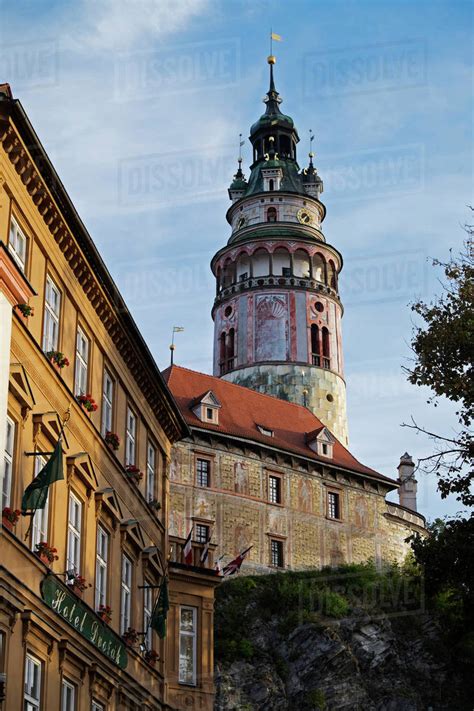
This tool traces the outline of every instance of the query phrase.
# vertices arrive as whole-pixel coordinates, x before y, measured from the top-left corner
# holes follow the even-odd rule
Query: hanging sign
[[[119,636],[105,623],[65,585],[53,575],[48,574],[41,583],[41,595],[46,604],[72,627],[96,647],[108,658],[122,669],[126,668],[128,659],[125,645]]]

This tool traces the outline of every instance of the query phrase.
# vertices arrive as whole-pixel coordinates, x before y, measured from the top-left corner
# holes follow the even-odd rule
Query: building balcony
[[[192,540],[192,563],[188,567],[184,560],[183,550],[185,539],[174,536],[169,536],[170,547],[170,563],[175,564],[182,565],[190,568],[193,567],[203,571],[215,573],[215,551],[218,545],[211,543],[209,546],[209,553],[207,559],[203,564],[201,558],[206,544]]]

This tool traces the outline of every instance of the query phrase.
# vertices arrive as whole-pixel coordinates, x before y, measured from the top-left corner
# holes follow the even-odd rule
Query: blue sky
[[[432,452],[432,443],[399,425],[412,417],[429,429],[447,434],[457,425],[449,402],[435,409],[426,404],[428,393],[407,384],[401,368],[410,356],[409,343],[413,320],[408,303],[419,296],[428,299],[439,289],[438,276],[426,260],[433,256],[443,258],[461,246],[468,204],[472,203],[472,4],[468,2],[365,1],[301,2],[181,0],[102,0],[6,2],[0,2],[0,81],[9,81],[28,114],[161,367],[168,365],[171,328],[174,324],[186,327],[177,337],[176,362],[210,373],[212,348],[211,306],[215,289],[208,265],[212,256],[229,238],[227,188],[236,167],[238,133],[248,136],[249,127],[263,111],[262,98],[268,86],[268,28],[284,36],[277,46],[276,84],[284,101],[282,109],[293,117],[300,134],[299,163],[307,162],[309,128],[315,132],[316,164],[325,183],[324,199],[328,212],[324,225],[325,238],[342,252],[345,262],[340,281],[345,310],[343,323],[351,450],[365,463],[392,477],[400,456],[407,449],[416,459]],[[460,510],[456,501],[441,501],[434,482],[420,474],[419,509],[431,518]],[[249,164],[249,142],[244,149],[244,164]]]

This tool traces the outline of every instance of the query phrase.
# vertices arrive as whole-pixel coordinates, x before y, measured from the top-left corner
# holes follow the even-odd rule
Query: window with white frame
[[[152,629],[150,623],[152,615],[153,607],[153,589],[149,587],[145,587],[143,593],[144,591],[144,603],[143,607],[144,617],[144,621],[145,641],[147,649],[150,650],[152,649]],[[144,585],[150,585],[146,580]]]
[[[104,368],[103,379],[102,406],[102,436],[105,436],[107,432],[112,431],[113,421],[113,398],[114,382],[108,371]]]
[[[24,686],[24,711],[39,711],[41,704],[41,678],[42,667],[41,662],[31,655],[27,653],[25,661]]]
[[[68,534],[67,559],[67,570],[73,570],[76,574],[80,574],[81,552],[81,538],[82,516],[82,502],[71,492],[69,496]]]
[[[75,685],[71,682],[65,679],[62,680],[61,697],[61,711],[76,711],[76,689]]]
[[[93,699],[92,702],[91,707],[91,711],[105,711],[105,709],[104,705],[97,701]]]
[[[109,542],[109,536],[106,530],[100,525],[98,525],[97,530],[96,555],[96,581],[95,602],[96,610],[98,610],[101,605],[106,605],[107,597],[107,584],[108,564]]]
[[[58,349],[59,335],[59,323],[60,313],[61,293],[49,275],[46,280],[44,313],[43,336],[43,349],[46,353]]]
[[[32,522],[31,547],[34,551],[36,545],[41,542],[48,540],[48,520],[49,498],[49,492],[44,509],[37,509],[33,517]],[[34,470],[35,478],[41,471],[46,463],[45,457],[37,456],[35,458],[35,472]]]
[[[155,479],[156,457],[156,450],[154,446],[148,441],[147,452],[147,484],[146,488],[148,501],[152,501],[155,497]]]
[[[76,348],[75,371],[75,395],[85,395],[87,391],[88,379],[89,344],[89,341],[82,329],[78,326],[76,337]]]
[[[23,273],[25,271],[26,257],[27,239],[23,232],[14,218],[12,216],[10,224],[9,242],[8,245],[10,253]]]
[[[134,465],[136,460],[136,417],[133,411],[129,408],[127,408],[126,433],[126,440],[125,463],[127,465]]]
[[[281,477],[273,475],[269,475],[268,481],[268,485],[269,501],[272,503],[281,504]]]
[[[6,422],[6,437],[4,457],[4,474],[2,486],[2,509],[10,506],[12,479],[14,443],[15,439],[15,423],[7,415]]]
[[[196,657],[197,635],[197,608],[181,606],[180,610],[179,645],[179,683],[191,685],[196,685]]]
[[[131,597],[132,575],[132,563],[127,555],[123,554],[122,559],[121,590],[121,615],[120,626],[121,634],[127,631],[130,626],[131,616],[130,617],[131,609]]]

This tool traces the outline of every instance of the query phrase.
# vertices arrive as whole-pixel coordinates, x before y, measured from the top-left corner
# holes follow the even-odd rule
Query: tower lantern
[[[253,157],[248,180],[244,177],[239,157],[239,168],[229,189],[232,204],[227,213],[231,234],[226,246],[218,251],[210,264],[216,279],[216,296],[212,312],[215,325],[214,346],[214,374],[247,387],[308,406],[343,444],[347,444],[346,398],[343,365],[341,322],[343,310],[338,291],[338,276],[343,264],[339,251],[326,242],[321,226],[327,210],[320,200],[323,183],[313,162],[314,154],[310,150],[309,165],[301,171],[297,161],[298,133],[291,117],[280,111],[281,98],[275,87],[274,74],[275,57],[271,55],[268,59],[270,70],[269,88],[264,100],[266,110],[250,130]]]

